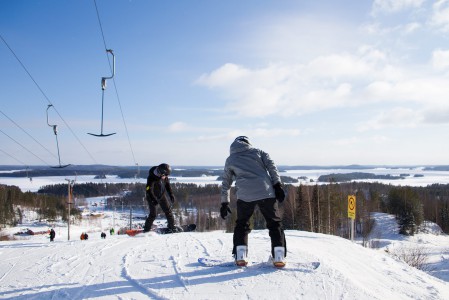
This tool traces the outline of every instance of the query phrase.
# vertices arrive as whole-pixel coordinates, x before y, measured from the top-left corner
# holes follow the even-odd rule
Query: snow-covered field
[[[105,211],[105,218],[95,221],[87,221],[71,226],[71,240],[67,236],[67,228],[62,225],[56,226],[56,241],[51,243],[47,236],[22,237],[18,240],[0,242],[0,299],[228,299],[440,299],[449,299],[449,236],[438,234],[438,229],[433,226],[429,227],[430,233],[420,233],[413,237],[398,236],[393,217],[383,214],[376,214],[377,226],[373,233],[379,241],[380,249],[370,249],[362,247],[359,242],[352,242],[338,237],[299,231],[287,231],[288,255],[288,266],[281,270],[271,268],[202,267],[196,260],[200,257],[231,259],[232,234],[219,231],[204,233],[198,232],[163,235],[148,233],[131,237],[124,235],[108,235],[113,219],[110,212]],[[387,248],[391,254],[396,248],[423,246],[429,254],[429,269],[428,273],[413,268],[386,253]],[[249,260],[256,262],[267,261],[270,250],[270,242],[267,230],[251,232],[249,239]],[[22,226],[35,230],[48,229],[46,224],[29,223]],[[320,262],[319,269],[313,270],[303,267],[300,263]],[[116,228],[128,222],[124,216],[120,218],[116,214]],[[89,231],[89,240],[81,241],[78,236],[84,231]],[[101,239],[99,233],[103,230],[107,233],[107,239]],[[16,232],[19,228],[10,228],[9,233]]]

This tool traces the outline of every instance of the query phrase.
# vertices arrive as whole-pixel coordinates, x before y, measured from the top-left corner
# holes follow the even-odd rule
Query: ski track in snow
[[[143,294],[148,296],[149,298],[156,299],[169,299],[167,298],[161,297],[157,292],[150,288],[145,287],[145,285],[140,283],[139,280],[133,278],[130,274],[129,268],[129,264],[128,260],[130,260],[131,254],[125,254],[123,258],[123,264],[122,271],[121,273],[123,278],[129,282],[131,286],[135,287],[138,290]],[[135,250],[134,252],[132,254],[135,254]]]
[[[232,234],[220,232],[193,232],[178,234],[160,235],[151,232],[130,237],[126,236],[109,236],[105,241],[95,234],[87,241],[65,241],[61,239],[51,243],[43,237],[33,237],[32,239],[0,243],[1,260],[0,265],[0,299],[24,300],[33,299],[121,299],[125,300],[168,299],[196,300],[201,299],[314,299],[358,299],[449,299],[449,284],[439,280],[391,258],[382,251],[364,248],[341,238],[298,231],[287,231],[287,267],[281,270],[269,267],[267,262],[271,249],[270,238],[267,230],[255,230],[249,234],[249,258],[255,265],[244,268],[201,266],[197,261],[200,256],[232,261]],[[310,268],[310,262],[319,262],[320,266],[315,271]]]

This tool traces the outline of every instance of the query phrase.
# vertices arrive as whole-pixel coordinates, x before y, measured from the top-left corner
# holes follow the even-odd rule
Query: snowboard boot
[[[246,266],[248,262],[247,259],[247,246],[245,245],[239,245],[241,246],[236,246],[236,249],[235,262],[237,266],[242,267]]]
[[[274,256],[272,260],[273,261],[273,265],[277,268],[281,268],[285,267],[286,263],[285,258],[285,248],[283,247],[274,247]]]

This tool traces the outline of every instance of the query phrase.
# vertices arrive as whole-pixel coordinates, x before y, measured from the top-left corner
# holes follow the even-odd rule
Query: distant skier
[[[105,232],[101,232],[101,238],[104,239],[106,238],[106,233]]]
[[[233,254],[237,265],[242,266],[247,265],[248,235],[251,231],[250,224],[250,219],[257,205],[265,219],[271,240],[271,247],[273,262],[276,267],[285,267],[286,243],[284,232],[282,226],[282,221],[278,206],[277,201],[282,202],[285,196],[279,174],[274,162],[267,153],[259,149],[253,148],[247,136],[238,136],[230,146],[230,154],[225,163],[222,185],[220,215],[224,220],[231,211],[229,207],[230,199],[230,191],[234,178],[236,183],[237,203],[237,218],[233,238]]]
[[[55,237],[55,232],[53,228],[51,228],[50,233],[50,242],[53,242]]]
[[[171,168],[167,163],[163,163],[158,166],[154,166],[150,168],[146,186],[146,197],[149,208],[149,214],[145,221],[144,232],[150,231],[153,223],[157,215],[157,205],[159,204],[165,214],[167,221],[167,227],[173,232],[179,231],[179,228],[175,227],[174,217],[172,211],[172,206],[175,202],[175,198],[171,188],[168,176],[171,174]],[[167,192],[170,199],[169,201],[166,196]]]

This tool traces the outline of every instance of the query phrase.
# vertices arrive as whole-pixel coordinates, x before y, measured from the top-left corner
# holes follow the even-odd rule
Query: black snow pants
[[[276,199],[270,198],[256,201],[248,202],[237,200],[237,216],[236,225],[234,229],[233,242],[233,255],[236,255],[236,246],[243,245],[248,246],[248,235],[251,231],[250,224],[250,219],[254,212],[256,206],[258,206],[260,211],[265,219],[271,241],[271,251],[274,258],[274,247],[278,247],[280,246],[285,248],[285,257],[287,253],[285,236],[282,225],[282,218],[281,218]]]
[[[157,213],[157,204],[159,204],[165,214],[167,221],[167,227],[170,228],[174,228],[175,226],[174,218],[169,200],[168,201],[167,197],[164,196],[160,198],[158,202],[150,200],[148,197],[147,199],[149,207],[149,214],[147,218],[146,219],[144,227],[144,231],[150,231],[154,221],[156,219]]]

